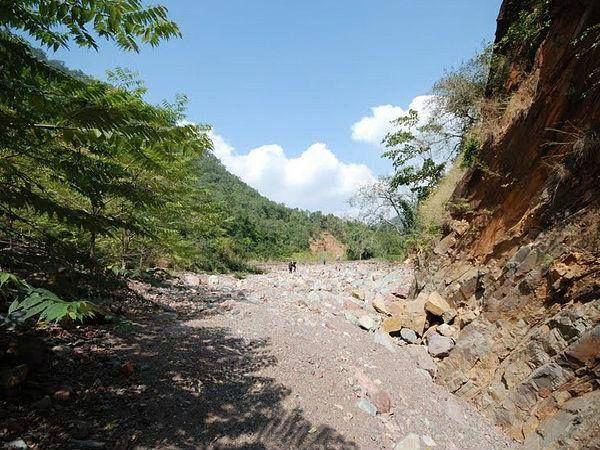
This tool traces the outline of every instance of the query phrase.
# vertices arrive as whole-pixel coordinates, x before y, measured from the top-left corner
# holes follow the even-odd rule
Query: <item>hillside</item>
[[[502,104],[477,155],[478,162],[465,174],[453,193],[450,203],[464,205],[450,213],[444,224],[444,234],[432,253],[420,255],[413,296],[438,292],[458,313],[454,323],[461,327],[455,346],[441,362],[436,380],[457,395],[470,400],[491,419],[528,448],[596,448],[600,431],[598,422],[600,341],[600,158],[600,51],[599,42],[600,4],[596,1],[540,1],[520,2],[504,0],[499,16],[491,72],[486,91],[487,105]]]
[[[283,258],[290,258],[301,252],[309,252],[311,241],[327,232],[343,243],[347,238],[348,222],[334,215],[293,209],[267,199],[227,170],[215,156],[208,152],[198,159],[198,182],[200,187],[210,192],[212,198],[222,206],[226,214],[225,226],[228,235],[235,240],[238,250],[245,258],[263,260],[279,260]]]

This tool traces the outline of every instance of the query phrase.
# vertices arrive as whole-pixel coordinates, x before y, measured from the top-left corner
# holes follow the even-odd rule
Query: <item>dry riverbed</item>
[[[132,323],[115,330],[113,326],[87,327],[55,332],[49,342],[50,371],[32,371],[18,400],[2,400],[0,439],[26,448],[221,449],[499,449],[515,445],[475,410],[434,383],[435,365],[424,346],[411,344],[370,331],[371,323],[357,324],[355,319],[368,315],[370,299],[378,293],[405,290],[410,279],[410,268],[364,262],[323,265],[299,265],[297,273],[289,274],[285,266],[271,266],[268,273],[239,280],[231,276],[211,276],[187,274],[178,279],[152,285],[133,280],[129,285],[139,296],[126,304]]]

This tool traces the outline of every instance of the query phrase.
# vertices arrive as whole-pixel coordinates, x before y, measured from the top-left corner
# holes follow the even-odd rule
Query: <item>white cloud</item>
[[[422,95],[414,98],[406,109],[399,106],[389,105],[391,104],[376,106],[371,108],[371,115],[363,117],[351,127],[353,140],[368,143],[376,146],[380,146],[383,138],[395,128],[391,122],[400,117],[407,114],[409,110],[413,109],[419,113],[420,122],[425,122],[431,114],[432,104],[432,100],[436,97],[429,95]]]
[[[213,153],[221,160],[228,170],[267,197],[275,201],[284,203],[291,207],[342,214],[348,210],[347,200],[355,193],[359,186],[373,182],[375,178],[370,169],[364,164],[346,163],[342,161],[323,143],[314,143],[297,157],[288,157],[280,145],[265,145],[251,150],[246,154],[240,154],[219,135],[211,131],[210,135],[214,146]]]

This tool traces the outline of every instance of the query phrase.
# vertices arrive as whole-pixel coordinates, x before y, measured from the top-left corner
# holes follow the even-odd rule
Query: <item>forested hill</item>
[[[310,242],[318,239],[324,233],[332,234],[344,247],[347,241],[356,240],[358,234],[364,234],[368,227],[358,223],[351,223],[334,215],[289,208],[284,205],[270,200],[229,172],[221,162],[207,149],[198,158],[193,171],[197,184],[192,190],[199,188],[203,194],[201,200],[220,220],[219,228],[220,234],[210,233],[206,236],[196,236],[203,245],[202,258],[193,260],[201,269],[222,271],[248,268],[243,261],[254,260],[276,260],[288,258],[307,258]],[[48,58],[42,49],[32,49],[35,56],[49,65],[81,80],[92,79],[82,71],[69,68],[62,61]],[[350,245],[350,258],[356,255],[355,245]],[[189,261],[179,261],[186,265]],[[324,255],[311,255],[316,258]],[[360,229],[362,233],[356,233]]]
[[[207,152],[198,159],[198,182],[223,209],[226,217],[225,226],[228,236],[234,240],[237,253],[248,259],[269,260],[307,256],[310,241],[317,238],[324,232],[330,233],[343,243],[349,242],[353,235],[351,228],[359,226],[342,219],[334,215],[289,208],[266,198],[228,171],[212,153]]]

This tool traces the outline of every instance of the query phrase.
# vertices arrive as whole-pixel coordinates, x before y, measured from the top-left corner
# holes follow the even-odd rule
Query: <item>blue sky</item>
[[[181,92],[189,95],[189,120],[213,125],[218,146],[217,152],[229,168],[268,196],[295,206],[339,212],[343,199],[352,189],[352,176],[356,182],[388,172],[389,164],[379,158],[380,148],[368,139],[352,136],[352,125],[373,113],[371,108],[383,105],[406,109],[414,98],[427,93],[443,71],[470,57],[484,42],[492,40],[500,0],[307,0],[300,2],[268,0],[156,0],[169,8],[170,15],[182,29],[183,39],[170,41],[154,49],[147,47],[139,54],[123,53],[109,44],[103,44],[99,53],[73,47],[68,51],[59,51],[54,57],[103,79],[106,69],[122,66],[139,71],[149,88],[148,100],[157,102]],[[305,181],[298,172],[308,171]],[[317,161],[326,161],[321,168]]]

